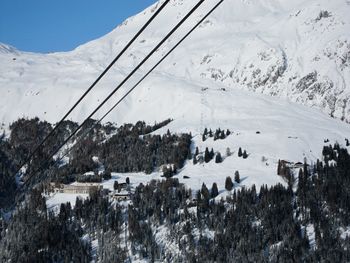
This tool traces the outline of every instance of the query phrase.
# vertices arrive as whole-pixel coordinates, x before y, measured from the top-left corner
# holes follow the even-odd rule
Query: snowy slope
[[[344,63],[336,66],[339,61],[330,57],[321,55],[320,51],[326,44],[338,52],[346,50],[344,46],[336,48],[329,41],[348,37],[349,20],[345,14],[349,6],[345,1],[309,1],[263,0],[258,1],[238,0],[226,0],[221,8],[155,72],[111,114],[108,120],[119,123],[143,120],[149,123],[174,118],[173,122],[157,133],[165,133],[168,128],[173,132],[191,131],[194,136],[194,146],[198,146],[202,152],[207,146],[225,155],[228,146],[234,154],[218,165],[213,162],[200,166],[186,165],[179,177],[184,175],[195,176],[186,182],[193,188],[199,188],[203,179],[209,184],[216,180],[221,188],[227,175],[231,175],[238,169],[245,178],[244,185],[282,182],[276,175],[276,164],[279,158],[295,162],[314,161],[320,157],[324,139],[344,144],[344,139],[350,135],[350,126],[323,113],[319,109],[301,105],[292,101],[306,102],[304,104],[326,105],[323,109],[329,113],[326,100],[332,93],[336,100],[348,95],[346,87],[336,84],[340,75],[347,84],[349,76],[349,68]],[[126,43],[154,10],[154,6],[131,18],[107,35],[67,53],[37,54],[22,52],[5,45],[0,46],[0,87],[2,94],[0,100],[1,120],[6,123],[22,116],[38,116],[54,123],[104,68],[112,58]],[[193,1],[174,0],[166,10],[87,98],[84,104],[77,109],[71,117],[75,120],[83,120],[124,76],[142,59],[181,16],[192,7]],[[235,133],[223,141],[201,141],[201,134],[205,127],[229,129]],[[123,91],[129,87],[181,36],[181,32],[171,39],[130,81]],[[239,147],[245,148],[250,155],[247,161],[236,156]],[[198,19],[215,1],[209,0],[192,20]],[[320,81],[326,74],[334,85],[329,90]],[[107,106],[111,106],[124,93],[120,91]],[[319,19],[320,10],[328,10],[328,15]],[[274,97],[252,92],[252,90],[268,94],[279,95]],[[194,21],[189,21],[182,31],[191,26]],[[311,72],[311,77],[300,80]],[[312,60],[317,53],[320,59]],[[326,28],[320,33],[321,24]],[[263,155],[268,161],[261,162]],[[331,20],[333,26],[327,26]],[[106,106],[99,115],[106,111]],[[315,99],[309,100],[312,95]]]
[[[349,87],[350,79],[350,18],[348,14],[350,10],[350,2],[346,0],[298,0],[294,1],[280,0],[226,0],[222,6],[159,68],[157,72],[168,73],[169,77],[200,81],[214,80],[221,83],[230,89],[243,89],[280,97],[312,107],[321,108],[325,113],[350,121]],[[71,105],[149,17],[158,4],[155,4],[141,13],[129,19],[105,36],[81,46],[71,52],[47,54],[37,54],[22,52],[6,45],[0,44],[0,89],[2,93],[0,101],[2,115],[1,120],[6,123],[15,119],[19,116],[39,116],[54,122],[62,115],[67,106]],[[107,77],[87,99],[82,107],[73,114],[72,118],[80,120],[120,81],[169,30],[193,5],[195,1],[173,0],[151,27],[144,33]],[[158,53],[143,69],[149,68],[159,55],[167,51],[178,38],[217,1],[208,0],[195,15]],[[165,88],[169,83],[165,82],[160,85]],[[154,118],[158,117],[155,112]]]
[[[212,183],[217,182],[220,193],[219,199],[227,194],[224,187],[226,176],[234,177],[234,173],[237,169],[241,175],[242,183],[236,187],[249,187],[255,184],[258,190],[263,184],[272,185],[279,183],[287,184],[277,173],[277,164],[279,159],[295,162],[302,162],[306,159],[308,163],[312,163],[321,158],[323,144],[327,145],[338,142],[345,147],[345,140],[350,134],[350,126],[346,123],[328,116],[318,110],[268,96],[240,90],[223,90],[223,84],[213,82],[206,86],[201,83],[188,81],[184,79],[176,79],[172,76],[159,74],[146,82],[145,87],[136,94],[128,99],[119,110],[114,113],[114,118],[123,122],[128,120],[135,122],[141,118],[151,123],[157,117],[162,120],[170,116],[175,120],[163,128],[154,132],[158,134],[165,134],[168,129],[173,132],[191,132],[193,136],[193,149],[198,146],[201,153],[207,147],[221,153],[224,159],[222,163],[218,164],[213,161],[206,163],[193,165],[190,160],[179,172],[175,177],[193,190],[199,190],[204,182],[210,189]],[[155,171],[152,175],[138,173],[114,174],[114,179],[104,184],[106,188],[112,189],[114,180],[123,182],[129,177],[134,188],[140,183],[146,183],[153,179],[161,179],[162,172]],[[223,140],[214,140],[210,138],[203,142],[201,134],[206,126],[214,131],[218,128],[231,130],[232,134]],[[239,158],[237,154],[240,147],[250,155],[247,159]],[[60,202],[61,197],[55,198],[50,204]],[[229,146],[232,156],[226,156],[226,150]],[[167,83],[167,88],[162,87],[162,83]],[[330,142],[324,143],[325,138]],[[191,177],[186,180],[183,176]]]

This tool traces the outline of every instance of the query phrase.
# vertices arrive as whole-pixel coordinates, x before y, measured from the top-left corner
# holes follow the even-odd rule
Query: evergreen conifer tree
[[[219,194],[217,184],[214,182],[212,186],[211,193],[211,198],[215,198]]]
[[[221,163],[222,161],[222,157],[220,152],[219,152],[216,154],[215,163]]]
[[[224,130],[222,130],[220,134],[220,139],[222,139],[222,140],[226,138],[226,136]]]
[[[203,182],[201,189],[201,193],[204,199],[208,199],[210,198],[210,194],[208,189],[204,183]]]
[[[239,171],[235,171],[235,181],[236,183],[240,183],[240,176]]]
[[[226,190],[231,191],[233,188],[233,183],[231,177],[228,176],[225,181],[225,188]]]
[[[209,155],[211,160],[212,159],[213,159],[215,155],[213,148],[212,148],[209,154],[211,155]]]
[[[245,149],[242,156],[244,158],[242,159],[247,159],[248,157],[248,155]]]
[[[196,157],[199,153],[199,149],[200,148],[196,147],[195,154]]]
[[[206,147],[204,157],[204,161],[207,163],[211,161],[209,160],[211,160],[209,151],[208,147]]]
[[[238,157],[242,157],[243,153],[242,155],[242,150],[240,146],[238,152]]]
[[[277,175],[281,175],[281,160],[278,160],[277,173]]]

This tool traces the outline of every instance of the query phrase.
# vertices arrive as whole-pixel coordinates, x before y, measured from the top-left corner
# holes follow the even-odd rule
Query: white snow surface
[[[54,194],[49,195],[51,196],[47,196],[47,200],[46,205],[47,203],[47,208],[54,211],[59,212],[60,207],[61,203],[67,203],[69,202],[73,208],[75,206],[76,198],[84,199],[88,197],[90,195],[86,194],[76,194],[60,193],[56,193]]]
[[[320,108],[326,113],[350,121],[350,87],[350,2],[346,0],[226,0],[192,35],[177,49],[116,113],[111,115],[109,119],[118,123],[142,118],[153,121],[171,115],[176,118],[183,113],[179,108],[199,108],[201,104],[193,97],[192,81],[201,81],[210,86],[212,80],[221,84],[230,90],[244,89],[275,96],[312,107]],[[47,54],[38,54],[19,51],[5,44],[0,44],[0,88],[2,95],[0,99],[1,121],[7,123],[23,116],[38,116],[53,122],[58,120],[102,71],[133,36],[163,0],[128,19],[107,35],[83,45],[70,52],[62,52]],[[82,120],[92,111],[99,101],[119,83],[184,15],[194,5],[195,1],[185,0],[173,0],[132,46],[106,77],[70,117],[75,120]],[[157,61],[177,40],[218,1],[207,0],[193,16],[152,58],[126,88]],[[218,91],[214,96],[222,101],[230,99]],[[184,83],[192,87],[187,89],[177,89]],[[169,99],[173,93],[182,98]],[[160,108],[159,99],[166,107]],[[116,101],[115,97],[108,105]],[[148,106],[151,110],[143,110]]]

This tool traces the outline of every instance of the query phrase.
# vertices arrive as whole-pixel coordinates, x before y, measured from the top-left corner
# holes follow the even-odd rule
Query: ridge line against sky
[[[142,11],[158,0],[138,0],[126,1],[106,0],[102,1],[90,0],[36,0],[32,1],[20,0],[1,0],[0,9],[0,42],[13,46],[23,51],[44,53],[66,51],[72,50],[78,46],[94,39],[101,37],[114,29],[126,19]]]

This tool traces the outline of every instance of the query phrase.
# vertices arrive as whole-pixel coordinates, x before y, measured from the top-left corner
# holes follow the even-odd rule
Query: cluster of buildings
[[[93,190],[102,190],[103,188],[101,184],[99,183],[76,183],[78,182],[71,184],[55,184],[53,185],[54,193],[58,193],[77,194],[88,194]]]
[[[88,194],[92,191],[103,191],[103,193],[107,195],[111,198],[117,201],[124,201],[129,200],[130,196],[130,191],[128,190],[128,186],[126,183],[122,183],[118,185],[118,190],[114,190],[112,191],[108,189],[104,189],[101,183],[85,183],[75,182],[71,184],[61,184],[53,183],[51,184],[54,193],[78,194]]]

